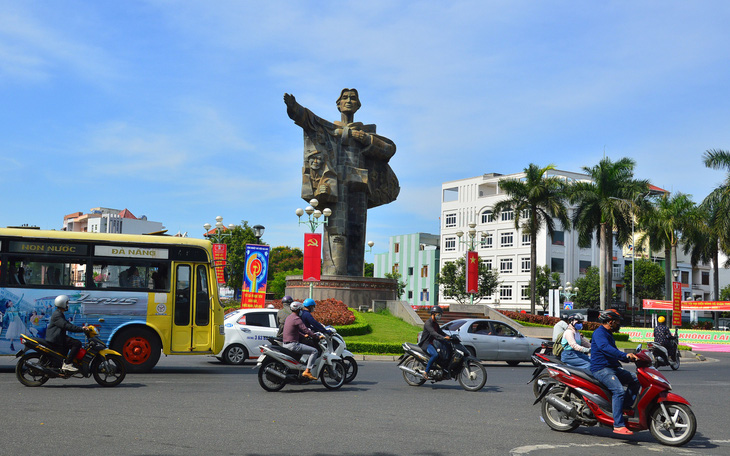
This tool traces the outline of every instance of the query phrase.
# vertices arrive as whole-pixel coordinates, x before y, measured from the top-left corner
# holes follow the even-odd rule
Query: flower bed
[[[556,317],[536,315],[532,314],[507,311],[499,310],[499,312],[511,319],[517,321],[543,325],[548,326],[553,326],[561,320]],[[596,322],[591,322],[583,321],[583,330],[592,331],[598,328],[600,324]]]

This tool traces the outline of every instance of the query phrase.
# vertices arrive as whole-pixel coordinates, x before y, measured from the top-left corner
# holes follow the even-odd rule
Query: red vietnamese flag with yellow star
[[[476,294],[478,291],[478,273],[479,259],[477,251],[468,251],[467,254],[466,282],[466,292],[472,294]]]
[[[303,274],[303,281],[321,281],[321,245],[322,235],[319,233],[305,233],[304,243]]]

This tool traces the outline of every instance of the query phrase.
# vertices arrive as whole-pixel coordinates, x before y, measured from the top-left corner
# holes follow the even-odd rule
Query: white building
[[[513,212],[502,212],[498,218],[493,217],[492,210],[496,203],[509,197],[499,186],[502,179],[521,179],[525,174],[521,173],[503,175],[495,173],[443,183],[442,188],[441,219],[441,265],[465,255],[468,247],[465,242],[459,242],[457,231],[468,232],[470,222],[476,223],[477,236],[476,240],[478,254],[488,267],[499,272],[500,287],[494,295],[482,301],[504,310],[530,310],[529,290],[530,280],[530,236],[519,229],[515,229]],[[596,241],[591,248],[578,248],[576,232],[563,230],[557,219],[555,236],[550,238],[544,228],[538,233],[537,246],[537,266],[548,265],[552,271],[560,274],[563,285],[578,278],[591,266],[598,266],[599,250]],[[613,246],[613,274],[614,286],[623,282],[624,261],[621,249]],[[569,182],[591,180],[586,174],[552,170],[547,175],[560,176]],[[440,295],[440,302],[449,303],[454,302]]]
[[[122,210],[100,207],[90,209],[90,213],[85,214],[81,212],[72,213],[64,217],[63,228],[64,231],[87,232],[108,233],[129,234],[144,234],[158,232],[164,230],[162,223],[158,222],[149,221],[146,216],[136,217],[127,209]]]

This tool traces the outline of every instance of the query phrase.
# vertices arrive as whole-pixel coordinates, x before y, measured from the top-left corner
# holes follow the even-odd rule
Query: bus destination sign
[[[9,251],[13,253],[28,253],[39,254],[62,255],[87,255],[87,245],[83,244],[61,243],[37,242],[11,241],[9,244]]]
[[[95,246],[95,256],[134,258],[155,259],[168,259],[168,249],[151,248],[131,246]]]

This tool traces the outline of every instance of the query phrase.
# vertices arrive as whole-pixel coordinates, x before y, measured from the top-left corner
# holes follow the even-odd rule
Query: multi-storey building
[[[401,299],[408,302],[413,306],[432,306],[438,302],[438,290],[437,279],[439,271],[439,236],[425,233],[410,234],[390,237],[388,252],[374,255],[374,277],[385,277],[386,273],[399,273],[401,277],[400,281],[406,283],[405,289]]]
[[[108,233],[129,234],[143,234],[157,232],[164,230],[164,226],[159,222],[149,221],[146,216],[137,218],[128,209],[120,210],[101,207],[91,209],[89,213],[85,214],[81,212],[72,213],[64,217],[63,230],[66,231]]]
[[[529,292],[531,264],[530,259],[530,234],[515,228],[513,211],[505,211],[494,217],[493,210],[495,204],[509,197],[500,187],[500,181],[507,179],[522,179],[525,173],[505,174],[491,173],[480,176],[442,183],[441,222],[441,265],[465,255],[468,247],[456,233],[468,231],[469,223],[475,223],[477,232],[476,249],[487,267],[498,272],[501,283],[495,294],[485,299],[488,304],[507,310],[529,310],[530,304]],[[544,228],[538,232],[537,247],[537,266],[548,265],[553,272],[559,272],[563,285],[580,277],[590,266],[598,266],[600,252],[596,241],[590,248],[580,248],[577,244],[578,238],[577,233],[564,229],[556,219],[555,234],[551,238]],[[620,284],[623,278],[624,262],[621,249],[613,245],[613,274],[614,286]],[[589,181],[590,177],[584,174],[557,170],[551,170],[547,174],[561,177],[567,181]],[[450,299],[440,296],[440,302],[451,303]]]

